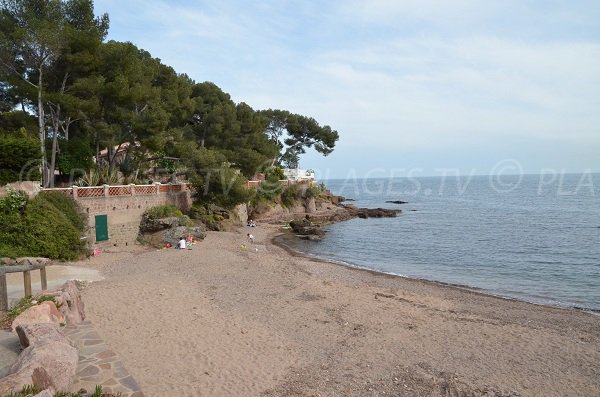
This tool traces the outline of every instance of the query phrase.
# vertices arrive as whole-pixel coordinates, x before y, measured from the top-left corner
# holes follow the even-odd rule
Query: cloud
[[[550,1],[540,8],[530,2],[461,0],[439,2],[434,0],[315,2],[306,1],[212,2],[127,1],[129,2],[95,1],[97,12],[108,11],[111,16],[111,37],[120,40],[130,40],[197,81],[214,81],[239,102],[243,101],[256,108],[282,108],[311,116],[341,132],[340,149],[388,147],[440,153],[444,149],[458,150],[452,156],[469,156],[469,150],[483,150],[509,141],[526,142],[525,152],[564,144],[587,155],[589,147],[600,150],[600,93],[600,30],[596,22],[600,16],[600,3],[583,1],[572,4]]]

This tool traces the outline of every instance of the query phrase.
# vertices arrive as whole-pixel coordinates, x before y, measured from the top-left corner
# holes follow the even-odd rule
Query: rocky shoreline
[[[363,208],[343,203],[349,200],[341,196],[329,194],[316,198],[312,197],[301,200],[294,206],[285,208],[280,203],[272,206],[259,206],[250,212],[250,218],[258,222],[275,224],[284,222],[289,223],[294,234],[303,239],[312,240],[321,240],[325,233],[323,226],[356,218],[364,219],[371,218],[396,217],[401,214],[403,210],[380,208]]]

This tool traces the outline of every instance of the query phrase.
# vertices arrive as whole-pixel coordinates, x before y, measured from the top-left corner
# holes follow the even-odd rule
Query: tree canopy
[[[217,85],[208,81],[198,83],[129,42],[105,41],[109,26],[108,15],[95,16],[92,0],[0,0],[0,132],[13,134],[17,131],[28,138],[27,154],[31,156],[31,138],[37,137],[38,155],[44,185],[53,186],[55,172],[64,175],[79,175],[90,168],[102,166],[110,170],[119,170],[132,181],[143,176],[145,171],[163,166],[170,172],[193,168],[198,180],[209,180],[215,176],[199,176],[205,169],[226,167],[228,177],[235,175],[238,169],[246,178],[275,165],[297,166],[301,155],[311,148],[324,155],[331,153],[338,139],[338,133],[327,125],[322,126],[313,118],[282,110],[256,110],[246,103],[236,103]]]

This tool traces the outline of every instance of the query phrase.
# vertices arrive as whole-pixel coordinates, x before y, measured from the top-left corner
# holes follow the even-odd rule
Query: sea
[[[547,305],[600,312],[600,174],[588,172],[578,174],[548,173],[538,175],[452,176],[435,177],[363,179],[349,178],[322,181],[332,193],[354,200],[346,203],[361,207],[402,209],[401,216],[394,218],[355,219],[327,226],[325,239],[319,241],[308,241],[288,237],[285,242],[289,247],[304,254],[348,265],[407,277],[434,281],[469,287],[493,295]],[[405,204],[388,203],[397,200],[409,202]]]

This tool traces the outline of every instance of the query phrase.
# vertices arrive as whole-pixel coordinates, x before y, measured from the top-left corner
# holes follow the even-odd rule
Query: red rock
[[[51,388],[56,391],[59,390],[68,390],[76,372],[78,361],[78,350],[69,344],[61,342],[49,341],[48,342],[29,346],[20,354],[12,368],[13,375],[20,379],[29,379],[29,384],[32,383],[42,388]]]
[[[49,323],[60,324],[65,322],[64,317],[58,310],[53,302],[49,301],[45,301],[40,304],[30,307],[14,319],[11,327],[14,333],[18,325],[42,323]]]
[[[81,299],[79,290],[74,280],[69,280],[55,293],[57,300],[61,304],[60,310],[69,324],[80,324],[85,318],[84,304]]]
[[[66,343],[71,345],[71,342],[67,339],[59,328],[54,323],[40,323],[36,324],[24,324],[16,327],[16,332],[18,336],[22,347],[26,348],[30,346],[48,342],[50,341]]]

